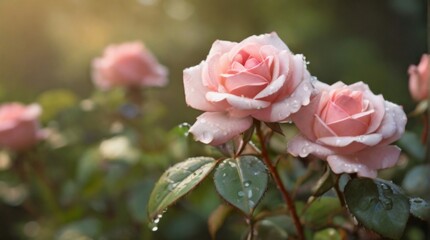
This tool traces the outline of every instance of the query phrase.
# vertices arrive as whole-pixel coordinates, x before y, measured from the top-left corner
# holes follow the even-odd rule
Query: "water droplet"
[[[154,232],[158,230],[158,227],[156,226],[154,226],[151,230]]]
[[[160,222],[160,220],[161,219],[157,218],[154,220],[154,224],[155,222],[156,224]]]
[[[252,198],[253,194],[252,190],[248,190],[248,198]]]
[[[206,143],[206,144],[211,142],[213,139],[213,137],[211,133],[209,132],[208,132],[205,131],[201,133],[200,138],[199,140],[204,143]]]
[[[161,219],[162,218],[162,214],[159,214],[158,213],[157,218]],[[164,212],[166,211],[165,209]]]
[[[243,191],[239,191],[238,194],[239,197],[243,197],[244,196],[244,192]]]
[[[250,186],[252,182],[250,181],[244,181],[244,187],[250,187]]]
[[[253,176],[256,176],[260,174],[260,172],[259,171],[255,171],[253,174],[255,175]]]
[[[255,205],[254,201],[250,200],[249,199],[249,204],[252,209]]]
[[[225,173],[224,172],[222,176],[225,177],[226,177],[227,174]]]

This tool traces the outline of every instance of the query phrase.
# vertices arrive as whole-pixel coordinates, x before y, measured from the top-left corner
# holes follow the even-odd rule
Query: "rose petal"
[[[336,133],[337,136],[353,136],[362,135],[366,132],[368,125],[363,123],[362,121],[349,117],[345,119],[344,119],[328,124],[328,126],[332,131]]]
[[[361,92],[356,91],[348,95],[341,95],[335,98],[335,104],[344,110],[348,115],[351,115],[362,112],[362,97],[363,93]]]
[[[275,95],[277,95],[277,94],[284,85],[286,80],[285,75],[281,75],[278,79],[276,79],[273,81],[268,85],[253,98],[257,99],[266,100],[265,98]]]
[[[297,112],[291,115],[291,119],[295,124],[296,126],[305,137],[315,142],[316,138],[316,137],[312,127],[314,123],[315,118],[310,116],[314,116],[319,106],[320,100],[322,96],[321,92],[320,94],[315,95],[311,98],[310,102],[308,105],[304,106]]]
[[[299,156],[303,158],[309,156],[307,155],[311,154],[321,159],[324,159],[328,156],[334,154],[332,150],[321,145],[319,145],[308,139],[304,136],[300,134],[290,140],[287,145],[287,151],[294,156]]]
[[[238,43],[229,41],[221,40],[216,40],[212,45],[210,50],[208,54],[208,58],[215,54],[219,54],[220,53],[222,54],[228,52]]]
[[[353,155],[332,155],[327,157],[327,160],[331,168],[334,172],[338,174],[343,173],[357,173],[359,176],[375,178],[378,175],[376,170],[388,168],[393,166],[397,163],[401,150],[396,146],[389,145],[387,146],[368,148],[362,151],[358,152]]]
[[[266,79],[258,75],[248,72],[242,72],[233,75],[227,74],[224,75],[225,79],[224,85],[228,92],[232,93],[236,95],[243,95],[252,98],[265,87],[268,83]]]
[[[318,138],[316,143],[321,143],[329,146],[336,147],[345,147],[349,145],[354,142],[356,142],[364,144],[368,146],[374,146],[379,143],[383,139],[381,134],[379,134],[375,133],[375,134],[362,135],[358,136],[347,136],[343,137],[339,136]]]
[[[194,136],[196,140],[206,144],[215,145],[219,145],[224,143],[251,127],[253,121],[251,117],[241,118],[233,118],[229,117],[227,113],[217,112],[207,112],[200,115],[197,119],[193,126],[189,130]]]
[[[205,96],[208,90],[202,83],[201,77],[202,73],[202,67],[204,63],[203,62],[198,65],[184,70],[183,75],[184,86],[186,102],[188,105],[196,109],[204,111],[218,111],[222,110],[222,106],[217,106],[210,102],[206,100]]]
[[[333,137],[337,136],[337,133],[332,130],[319,116],[315,115],[315,120],[313,125],[308,126],[308,128],[312,128],[315,135],[317,138],[328,137]]]
[[[280,51],[283,50],[289,50],[287,46],[279,37],[275,32],[273,32],[269,34],[264,34],[256,36],[256,35],[251,36],[245,39],[238,44],[232,47],[228,54],[230,60],[233,60],[236,55],[239,54],[240,51],[245,48],[255,56],[257,56],[258,51],[257,53],[253,50],[257,50],[263,46],[268,45],[269,45],[273,46],[275,50],[276,49]],[[253,46],[257,46],[257,48],[251,47]]]
[[[337,122],[337,121],[345,119],[349,117],[349,115],[343,108],[339,106],[335,103],[331,101],[329,101],[326,106],[323,110],[321,115],[326,116],[322,120],[328,124],[332,123],[333,122]]]
[[[406,123],[407,123],[407,118],[403,108],[395,104],[388,101],[385,101],[386,110],[385,115],[380,128],[376,131],[383,135],[385,139],[380,144],[389,144],[399,139],[403,135]]]
[[[210,92],[209,91],[206,95],[206,99],[209,101],[214,102],[220,102],[226,100],[230,105],[238,110],[262,109],[267,107],[271,104],[270,103],[266,101],[257,100],[244,97],[241,97],[226,93]]]
[[[310,100],[310,96],[312,92],[313,87],[310,81],[310,76],[307,77],[307,71],[300,85],[294,90],[294,94],[291,95],[274,103],[269,107],[256,112],[252,116],[257,119],[261,121],[268,122],[277,122],[286,121],[291,114],[296,112],[303,106],[309,104]]]

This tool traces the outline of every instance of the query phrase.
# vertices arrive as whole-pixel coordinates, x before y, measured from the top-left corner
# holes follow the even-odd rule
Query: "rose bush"
[[[413,99],[417,101],[427,100],[428,96],[429,89],[430,73],[430,55],[426,54],[423,54],[420,63],[417,65],[419,66],[411,65],[408,70],[409,76],[409,89]]]
[[[38,118],[41,112],[41,108],[36,104],[32,104],[28,106],[25,106],[19,103],[11,103],[0,105],[0,147],[1,147],[13,150],[24,150],[36,144],[42,137],[42,132],[39,127]]]
[[[331,86],[315,81],[315,93],[309,105],[303,108],[291,117],[301,133],[290,141],[288,145],[288,151],[295,156],[305,157],[311,154],[327,161],[334,173],[356,173],[361,176],[376,177],[378,169],[391,167],[397,162],[400,152],[398,147],[389,144],[399,139],[403,133],[407,119],[402,107],[385,100],[381,95],[374,95],[365,83],[359,82],[348,86],[339,81]]]
[[[226,142],[232,138],[248,129],[252,124],[253,118],[266,122],[281,122],[287,120],[290,115],[295,112],[303,105],[308,104],[312,89],[311,76],[307,70],[306,63],[303,56],[299,54],[293,54],[276,33],[248,37],[240,43],[219,40],[214,42],[206,60],[195,66],[184,70],[184,84],[186,101],[189,106],[206,112],[199,116],[195,124],[189,129],[197,140],[207,144],[218,145]]]
[[[143,44],[138,42],[132,42],[115,45],[111,45],[106,48],[102,56],[93,60],[92,65],[92,73],[93,81],[98,88],[105,89],[120,86],[130,87],[149,86],[163,86],[167,84],[167,69],[163,66],[159,64],[157,60]]]

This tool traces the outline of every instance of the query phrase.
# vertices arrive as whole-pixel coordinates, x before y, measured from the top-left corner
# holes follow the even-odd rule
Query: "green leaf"
[[[162,175],[156,184],[150,196],[148,204],[148,213],[150,219],[155,219],[158,215],[163,213],[165,209],[189,192],[197,185],[207,177],[207,176],[216,165],[215,159],[208,157],[193,157],[195,158],[190,158],[171,167]]]
[[[217,231],[221,228],[225,220],[233,208],[231,206],[227,205],[221,204],[213,211],[209,217],[208,222],[208,226],[210,234],[212,239],[216,239],[216,235]]]
[[[345,188],[345,199],[350,212],[357,218],[357,220],[367,228],[376,232],[383,236],[395,239],[399,239],[403,234],[407,222],[409,217],[409,212],[410,208],[409,199],[406,197],[398,186],[390,182],[379,179],[355,178],[348,182]]]
[[[247,215],[251,215],[253,211],[263,196],[268,186],[268,174],[265,166],[258,157],[247,155],[249,156],[241,156],[235,159],[226,159],[218,166],[215,172],[214,179],[216,188],[219,194],[229,203],[240,210]]]
[[[429,203],[424,200],[420,198],[411,198],[410,201],[411,206],[410,207],[410,213],[415,216],[423,220],[429,220],[430,216],[430,207]]]
[[[314,228],[319,228],[326,227],[328,223],[330,223],[332,218],[343,210],[337,197],[321,197],[314,201],[306,210],[303,217],[305,224]]]
[[[276,239],[280,240],[284,239],[288,239],[289,233],[292,235],[295,235],[295,231],[294,226],[292,219],[288,216],[284,215],[280,215],[278,216],[274,216],[268,217],[260,221],[256,224],[256,228],[258,233],[259,239]]]
[[[273,131],[282,135],[284,135],[283,131],[279,123],[265,122],[266,127],[267,126]]]
[[[321,196],[322,195],[328,191],[334,186],[335,182],[335,180],[330,168],[327,168],[327,169],[323,175],[316,183],[312,189],[313,195],[317,197]]]

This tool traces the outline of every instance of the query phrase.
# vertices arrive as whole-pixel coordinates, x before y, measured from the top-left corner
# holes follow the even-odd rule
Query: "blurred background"
[[[304,53],[310,63],[310,71],[322,81],[330,83],[341,80],[348,83],[363,81],[369,84],[374,92],[383,94],[388,99],[403,105],[408,109],[412,107],[407,88],[407,69],[410,64],[417,64],[422,53],[426,52],[426,0],[341,1],[330,0],[323,3],[315,1],[282,0],[261,0],[238,1],[226,0],[208,1],[186,0],[120,0],[107,1],[64,0],[60,1],[40,0],[1,0],[0,8],[0,101],[14,100],[32,102],[41,92],[56,88],[65,88],[84,98],[90,95],[94,88],[90,80],[90,61],[101,54],[107,44],[136,40],[142,40],[170,71],[170,85],[156,94],[168,107],[184,114],[170,114],[163,122],[167,128],[176,125],[179,121],[192,120],[196,114],[185,106],[182,82],[182,69],[195,65],[205,58],[213,42],[217,39],[239,41],[251,35],[276,31],[294,53]]]
[[[407,69],[410,64],[418,64],[421,55],[427,51],[426,0],[364,0],[360,1],[344,0],[311,1],[293,0],[226,0],[208,1],[186,0],[0,0],[0,102],[20,101],[25,103],[38,102],[45,108],[42,120],[43,125],[63,129],[69,143],[76,142],[73,147],[61,142],[55,150],[44,154],[50,161],[52,178],[64,180],[58,188],[62,195],[62,206],[73,206],[65,216],[55,217],[56,221],[43,215],[29,217],[19,202],[3,201],[0,205],[0,239],[22,239],[55,236],[59,239],[79,239],[64,237],[67,229],[81,229],[82,237],[101,236],[108,229],[113,232],[97,239],[134,239],[135,232],[152,239],[192,239],[197,236],[201,239],[207,239],[206,218],[219,202],[215,193],[197,192],[189,203],[180,205],[179,209],[189,214],[173,217],[177,210],[172,210],[171,220],[165,219],[164,227],[171,230],[153,235],[141,233],[146,226],[145,201],[155,178],[168,166],[186,155],[196,155],[200,150],[191,150],[182,153],[182,144],[161,157],[155,153],[164,146],[162,140],[148,147],[152,159],[163,163],[159,166],[141,164],[142,173],[135,169],[137,177],[114,189],[104,188],[103,184],[111,184],[128,172],[117,166],[109,170],[88,170],[84,164],[73,164],[79,160],[91,158],[94,153],[87,148],[92,144],[97,145],[105,138],[115,136],[115,130],[105,135],[103,128],[112,128],[112,122],[106,123],[97,121],[92,115],[79,118],[81,113],[72,111],[72,116],[59,114],[53,103],[64,104],[71,108],[78,106],[88,110],[92,105],[84,99],[94,98],[95,90],[90,77],[92,59],[100,55],[108,44],[139,40],[143,41],[163,65],[168,66],[170,83],[166,88],[148,90],[150,96],[156,103],[148,107],[147,115],[156,114],[156,120],[147,120],[147,125],[156,124],[160,129],[148,135],[148,139],[158,139],[182,122],[193,122],[199,111],[186,107],[182,82],[182,69],[196,65],[206,58],[212,43],[217,39],[239,41],[249,36],[275,31],[294,53],[303,53],[309,62],[309,71],[320,80],[329,83],[340,81],[347,83],[362,81],[368,83],[373,92],[383,94],[386,99],[404,106],[406,112],[412,111],[415,106],[409,94]],[[102,178],[109,174],[110,182],[98,185],[88,179]],[[14,178],[3,174],[1,178],[0,193],[6,191],[5,182]],[[122,196],[128,204],[122,209],[111,210]],[[153,174],[155,177],[140,181],[139,174]],[[107,224],[100,219],[103,214],[110,217]],[[82,199],[76,200],[76,194],[83,192]],[[88,207],[76,207],[76,205],[88,203]],[[125,187],[128,191],[124,197],[122,191]],[[201,200],[205,196],[216,200]],[[126,219],[119,224],[115,219]],[[142,192],[129,189],[147,189]],[[111,194],[119,198],[107,198]],[[68,180],[69,175],[77,179]],[[120,224],[127,225],[118,230]],[[98,91],[96,98],[103,94]],[[91,129],[89,137],[86,129]],[[147,169],[157,169],[152,173]]]

